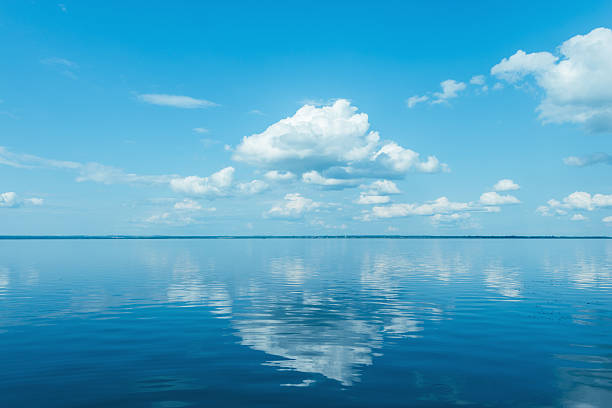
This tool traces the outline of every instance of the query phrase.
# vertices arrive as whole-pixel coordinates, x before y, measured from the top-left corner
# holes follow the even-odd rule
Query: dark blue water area
[[[415,406],[518,407],[612,407],[612,240],[523,240],[255,239],[243,240],[0,240],[0,407],[376,407]]]

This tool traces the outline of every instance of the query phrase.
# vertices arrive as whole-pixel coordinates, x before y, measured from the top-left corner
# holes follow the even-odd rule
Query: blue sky
[[[93,2],[41,2],[5,1],[0,8],[0,33],[4,55],[0,70],[0,234],[612,234],[612,23],[612,5],[608,2],[427,2],[420,5],[407,2],[245,2],[241,3]]]

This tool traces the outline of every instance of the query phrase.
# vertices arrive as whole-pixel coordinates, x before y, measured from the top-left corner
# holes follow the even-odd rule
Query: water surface
[[[459,406],[612,407],[612,240],[396,240],[392,239],[254,240],[54,240],[0,241],[0,407],[178,407],[391,406]]]

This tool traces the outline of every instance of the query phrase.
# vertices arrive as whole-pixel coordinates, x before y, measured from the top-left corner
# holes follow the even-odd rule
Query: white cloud
[[[579,156],[570,156],[563,159],[564,164],[571,166],[583,167],[601,163],[606,164],[612,165],[612,156],[608,154],[604,153],[593,153],[593,154],[577,157]]]
[[[484,85],[485,83],[485,76],[483,75],[474,75],[470,80],[470,84],[475,85]]]
[[[253,180],[249,182],[239,183],[237,185],[237,189],[239,193],[248,195],[252,195],[260,193],[268,189],[269,185],[265,182],[260,180]]]
[[[398,173],[404,173],[412,169],[421,172],[430,173],[437,172],[441,170],[445,171],[449,168],[444,164],[440,164],[438,160],[435,156],[429,156],[426,161],[420,161],[420,154],[409,149],[405,149],[394,142],[390,142],[381,147],[372,157],[374,161],[379,161],[388,168]]]
[[[393,142],[381,145],[379,133],[369,130],[368,114],[357,112],[357,108],[351,105],[349,101],[341,99],[330,105],[319,107],[312,105],[305,105],[292,116],[273,124],[261,133],[245,137],[235,150],[233,159],[262,167],[273,167],[284,170],[304,172],[315,170],[325,177],[340,178],[325,174],[325,170],[333,169],[344,172],[345,175],[357,174],[361,177],[374,177],[387,171],[401,177],[409,170],[432,172],[438,171],[444,167],[434,156],[430,156],[426,162],[420,162],[418,153],[400,146]]]
[[[183,200],[175,203],[174,205],[174,209],[178,210],[182,210],[193,211],[201,210],[202,208],[201,204],[191,199],[187,198]]]
[[[347,187],[353,187],[358,184],[355,180],[347,179],[340,179],[323,177],[318,171],[312,170],[312,171],[302,174],[302,181],[307,184],[312,184],[321,186],[332,189],[339,189]]]
[[[228,195],[233,179],[234,169],[233,167],[227,167],[207,177],[190,176],[182,178],[175,178],[170,181],[170,186],[174,191],[191,195],[212,197]]]
[[[457,202],[452,202],[445,197],[441,197],[426,204],[393,204],[386,206],[381,206],[373,207],[371,213],[371,218],[384,218],[403,217],[413,215],[430,215],[465,211],[470,209],[471,205],[469,203]]]
[[[410,97],[406,100],[406,104],[408,108],[412,108],[418,104],[424,102],[425,102],[430,99],[427,95],[417,96],[419,95],[415,95],[411,97]]]
[[[24,202],[28,204],[39,206],[44,204],[44,200],[45,199],[33,197],[35,198],[28,198],[24,199]]]
[[[512,180],[510,179],[500,179],[492,188],[496,191],[505,191],[516,190],[520,189],[520,186]]]
[[[6,192],[4,193],[0,193],[0,208],[4,207],[7,208],[15,208],[20,207],[24,205],[33,205],[38,206],[43,205],[44,201],[42,198],[28,198],[21,200],[15,192]]]
[[[6,192],[0,194],[0,207],[6,207],[13,208],[18,206],[17,194],[13,192]]]
[[[393,181],[387,180],[377,180],[367,185],[362,185],[359,187],[368,191],[361,191],[359,198],[354,202],[362,205],[381,204],[389,202],[391,198],[387,195],[398,194],[401,192]]]
[[[387,180],[377,180],[368,185],[363,185],[359,187],[363,188],[368,190],[367,194],[373,195],[380,194],[399,194],[400,192],[397,186],[393,181]]]
[[[458,93],[466,89],[466,83],[460,82],[450,79],[440,82],[441,89],[442,87],[442,92],[438,92],[434,93],[436,99],[431,102],[435,104],[446,102],[449,99],[456,98],[458,95]]]
[[[193,98],[193,97],[177,95],[159,94],[142,94],[138,95],[138,99],[146,103],[163,106],[169,106],[188,109],[200,108],[204,108],[218,106],[216,103],[206,100]]]
[[[543,206],[538,206],[536,210],[537,213],[543,216],[550,216],[554,215],[550,212],[550,208],[547,206],[541,205]]]
[[[526,53],[520,50],[510,57],[505,58],[491,69],[491,74],[512,83],[516,83],[531,75],[546,94],[538,107],[540,119],[545,123],[573,123],[582,124],[592,131],[612,131],[612,31],[607,28],[597,28],[585,35],[577,35],[564,42],[558,49],[558,55],[545,52]]]
[[[284,171],[270,170],[264,174],[264,177],[269,180],[278,182],[287,181],[294,179],[296,176],[295,174],[289,171]]]
[[[513,204],[517,204],[521,202],[515,197],[511,195],[501,195],[496,192],[484,192],[480,197],[480,202],[484,205],[495,206],[500,205]]]
[[[516,82],[522,79],[527,75],[546,72],[553,67],[558,58],[547,52],[538,52],[528,54],[519,49],[515,54],[508,58],[504,58],[501,62],[491,68],[491,74],[512,83]]]
[[[602,221],[606,223],[612,223],[612,216],[607,216],[603,218]]]
[[[208,129],[200,127],[197,127],[192,129],[193,132],[201,134],[206,133],[210,132],[209,131]]]
[[[574,214],[571,218],[572,221],[580,221],[587,220],[587,219],[584,215],[580,214]]]
[[[378,142],[379,137],[376,132],[368,131],[369,126],[367,113],[356,113],[357,108],[350,105],[349,101],[342,99],[329,106],[318,107],[311,105],[306,105],[299,109],[293,116],[283,119],[267,128],[264,132],[243,138],[242,142],[238,145],[234,156],[236,160],[258,165],[267,165],[289,161],[302,161],[310,159],[328,164],[343,163],[347,161],[365,159]]]
[[[311,199],[302,196],[298,193],[289,193],[291,194],[286,194],[284,198],[285,202],[273,207],[267,212],[267,216],[273,218],[279,218],[292,219],[301,218],[305,213],[313,210],[321,206],[321,203],[316,202]]]
[[[359,197],[355,202],[355,203],[363,205],[379,204],[383,204],[389,202],[390,200],[389,196],[385,195],[369,195],[365,193],[361,193]]]
[[[547,202],[547,206],[542,206],[538,207],[537,212],[545,216],[551,216],[553,211],[558,215],[566,215],[568,211],[582,210],[591,211],[602,208],[612,207],[612,195],[598,194],[591,195],[590,193],[577,191],[562,199],[562,201],[552,199]]]
[[[379,219],[410,216],[417,215],[434,217],[432,222],[446,222],[469,218],[471,212],[501,212],[500,205],[521,203],[517,198],[509,195],[501,195],[496,192],[488,192],[483,194],[478,202],[452,202],[446,197],[441,197],[435,200],[421,204],[417,203],[396,203],[384,206],[376,206],[369,210],[364,210],[361,215],[355,218],[364,221],[370,221],[374,219]],[[369,204],[365,197],[369,196],[372,192],[362,193],[364,200],[363,204]]]
[[[157,214],[151,215],[143,221],[148,224],[157,224],[177,226],[185,226],[190,224],[194,224],[198,221],[184,211],[178,211],[174,212],[165,212]]]

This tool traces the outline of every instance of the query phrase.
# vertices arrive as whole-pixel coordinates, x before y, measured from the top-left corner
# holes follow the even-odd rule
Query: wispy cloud
[[[83,163],[70,161],[53,160],[27,154],[14,153],[5,148],[0,146],[0,165],[5,165],[17,168],[32,169],[38,168],[45,169],[62,169],[76,172],[76,182],[85,182],[90,181],[105,184],[132,184],[155,185],[166,185],[174,191],[187,196],[197,196],[212,199],[219,197],[242,195],[251,195],[260,193],[268,188],[268,184],[260,180],[253,180],[246,182],[234,182],[234,167],[227,167],[206,177],[192,176],[183,177],[173,174],[149,175],[130,173],[119,168],[94,162]]]
[[[204,99],[199,99],[188,96],[163,94],[142,94],[138,95],[138,99],[143,102],[155,105],[164,106],[169,106],[178,108],[189,109],[205,108],[219,106],[215,103]]]
[[[450,79],[440,82],[441,92],[429,92],[425,95],[414,95],[405,100],[408,108],[413,108],[421,103],[428,102],[433,105],[438,104],[447,103],[449,99],[452,99],[458,97],[460,92],[464,91],[468,86],[463,82]],[[471,78],[470,84],[484,84],[484,76],[479,75]]]
[[[606,153],[600,153],[594,153],[589,155],[581,156],[570,156],[563,159],[564,163],[569,166],[583,167],[598,164],[605,164],[612,165],[612,156]]]
[[[76,72],[79,68],[78,64],[74,62],[64,58],[56,57],[49,57],[41,60],[40,62],[44,65],[46,65],[54,68],[64,75],[69,77],[73,79],[77,78]]]

